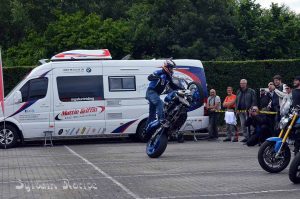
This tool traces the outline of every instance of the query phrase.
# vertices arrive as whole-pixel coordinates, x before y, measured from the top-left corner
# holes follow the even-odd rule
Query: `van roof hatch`
[[[97,50],[74,50],[62,52],[53,56],[51,59],[51,61],[66,61],[71,60],[69,61],[82,60],[95,60],[112,59],[111,55],[108,49],[101,49]]]

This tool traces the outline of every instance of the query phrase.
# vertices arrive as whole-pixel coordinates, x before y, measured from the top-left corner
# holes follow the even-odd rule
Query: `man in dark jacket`
[[[269,117],[265,116],[267,115],[259,114],[259,110],[257,106],[253,106],[249,111],[249,116],[245,123],[246,126],[250,128],[251,126],[255,129],[254,130],[251,134],[250,132],[250,136],[247,142],[247,146],[254,146],[254,145],[263,143],[266,139],[272,136],[272,126],[271,128]]]
[[[260,109],[266,109],[268,105],[270,100],[265,89],[260,89],[260,102],[259,100],[260,104]]]
[[[270,82],[268,85],[269,92],[267,94],[270,100],[269,106],[269,110],[272,111],[276,112],[279,111],[280,108],[279,103],[279,97],[275,92],[275,86],[273,82]]]
[[[256,94],[254,90],[250,88],[247,87],[247,81],[246,79],[242,79],[240,82],[240,87],[238,91],[237,90],[236,106],[236,110],[238,114],[240,121],[241,125],[241,129],[243,133],[244,139],[240,142],[247,142],[247,141],[249,137],[249,133],[247,128],[245,125],[245,123],[248,117],[248,111],[252,106],[256,106],[257,105]]]
[[[277,114],[275,115],[269,115],[270,121],[272,122],[271,126],[272,125],[274,132],[274,136],[277,136],[279,132],[279,128],[278,127],[280,119],[280,108],[279,97],[276,93],[275,90],[275,86],[273,82],[270,82],[268,85],[269,92],[267,94],[270,100],[269,102],[268,109],[268,110],[273,112],[277,112]]]
[[[295,77],[294,82],[294,88],[292,92],[292,99],[293,103],[292,106],[295,107],[300,106],[300,76],[296,76],[298,77]]]
[[[293,102],[292,107],[296,108],[300,106],[300,76],[296,76],[294,79],[294,88],[292,92],[292,100]],[[300,132],[298,131],[296,132],[295,145],[294,152],[295,154],[299,152],[300,146]]]

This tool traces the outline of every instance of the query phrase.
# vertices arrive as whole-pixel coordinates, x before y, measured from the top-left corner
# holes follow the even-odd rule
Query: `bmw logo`
[[[62,135],[63,131],[63,129],[61,129],[58,131],[58,135]]]
[[[86,70],[86,72],[90,73],[92,70],[92,69],[88,67]]]

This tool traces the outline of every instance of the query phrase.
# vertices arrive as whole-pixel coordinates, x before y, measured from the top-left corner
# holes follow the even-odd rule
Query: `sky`
[[[280,5],[284,3],[286,5],[291,9],[289,10],[291,10],[299,14],[300,14],[300,0],[256,0],[256,3],[258,3],[264,8],[269,8],[271,4],[271,2],[278,3]]]

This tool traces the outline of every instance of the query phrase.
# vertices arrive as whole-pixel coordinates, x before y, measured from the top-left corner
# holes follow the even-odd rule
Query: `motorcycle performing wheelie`
[[[204,97],[203,91],[200,83],[196,82],[190,82],[186,89],[174,90],[167,95],[164,100],[164,118],[161,120],[155,120],[148,125],[146,129],[146,135],[150,137],[147,143],[146,150],[147,155],[151,158],[157,158],[161,156],[164,152],[167,146],[168,142],[168,137],[172,134],[177,133],[178,137],[183,135],[178,130],[183,126],[187,119],[188,112],[196,109],[202,106]]]
[[[258,161],[261,167],[266,171],[272,173],[278,173],[285,169],[289,164],[291,157],[291,153],[287,139],[295,140],[294,144],[295,148],[294,150],[295,154],[299,152],[300,121],[299,114],[300,108],[299,106],[295,108],[290,108],[289,112],[283,117],[281,119],[279,124],[281,131],[278,137],[272,137],[267,139],[261,146],[258,152]],[[298,173],[300,169],[298,165],[297,169]],[[296,164],[297,164],[297,160],[292,163]],[[297,178],[300,178],[299,173]],[[295,171],[294,167],[291,169]],[[297,157],[300,155],[296,156]],[[291,174],[290,177],[291,179]]]

